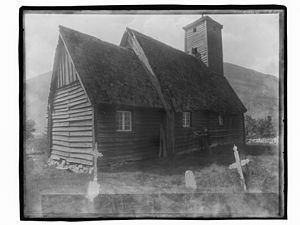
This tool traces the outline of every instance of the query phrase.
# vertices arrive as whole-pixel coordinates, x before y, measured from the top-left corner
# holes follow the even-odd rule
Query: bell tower
[[[212,71],[220,75],[223,75],[223,61],[222,38],[222,30],[223,26],[208,16],[202,16],[201,18],[191,23],[182,28],[185,30],[185,44],[184,48],[186,53],[193,55],[199,59]]]

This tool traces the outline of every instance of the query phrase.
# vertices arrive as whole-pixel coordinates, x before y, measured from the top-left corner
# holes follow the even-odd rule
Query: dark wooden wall
[[[222,31],[213,21],[209,20],[207,20],[207,26],[206,24],[207,30],[207,41],[208,61],[208,65],[211,71],[213,71],[219,74],[220,75],[224,75],[223,68],[223,57],[222,36]]]
[[[100,167],[111,164],[120,163],[126,161],[136,161],[145,159],[158,158],[160,131],[160,125],[162,121],[164,113],[162,110],[141,108],[104,105],[98,105],[95,112],[96,128],[96,140],[98,143],[99,149],[105,156],[99,160]],[[218,114],[210,113],[201,111],[191,112],[191,127],[188,128],[182,127],[182,113],[175,113],[175,153],[199,149],[199,139],[194,135],[193,131],[198,131],[206,127],[209,131],[210,140],[211,144],[241,143],[243,140],[243,115],[224,115],[224,124],[221,126],[218,121]],[[127,110],[132,112],[132,117],[133,131],[125,132],[117,131],[116,114],[116,110]]]
[[[95,113],[96,128],[95,126],[96,140],[100,150],[104,155],[99,162],[100,166],[118,163],[125,161],[133,161],[154,158],[158,158],[160,130],[160,125],[163,113],[159,109],[145,108],[139,108],[122,106],[114,107],[115,106],[101,104],[97,106]],[[127,110],[132,112],[132,131],[117,131],[116,114],[117,110]]]
[[[224,115],[224,125],[219,125],[218,116],[218,114],[211,113],[208,120],[209,122],[208,128],[210,132],[210,139],[212,144],[234,143],[239,143],[243,142],[244,138],[244,134],[243,125],[244,122],[242,114],[238,115]]]
[[[195,149],[193,150],[199,149],[199,138],[192,133],[196,131],[207,128],[209,132],[209,140],[211,144],[242,143],[244,138],[243,123],[244,123],[242,114],[238,115],[224,115],[224,124],[219,126],[218,114],[209,112],[195,111],[191,113],[191,127],[187,128],[182,126],[182,113],[175,113],[175,151],[176,153],[190,150]]]
[[[199,111],[193,111],[195,112],[191,112],[191,127],[183,127],[182,124],[182,113],[176,113],[175,116],[175,151],[176,153],[192,149],[200,147],[199,146],[199,142],[193,132],[205,127],[207,127],[207,122],[208,124],[206,113]]]

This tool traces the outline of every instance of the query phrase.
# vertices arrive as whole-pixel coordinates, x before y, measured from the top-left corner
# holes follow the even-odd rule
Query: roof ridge
[[[61,25],[57,26],[59,27],[60,34],[62,32],[60,31],[67,30],[73,32],[78,33],[84,36],[88,36],[92,38],[96,39],[100,41],[102,41],[101,39],[96,37],[82,32],[68,27]]]
[[[126,27],[126,30],[132,31],[134,33],[146,38],[154,41],[159,42],[159,43],[171,48],[185,54],[190,55],[188,54],[183,51],[172,46],[167,44],[152,37],[147,35],[135,30],[128,27]]]
[[[198,61],[198,59],[194,56],[187,53],[170,45],[167,44],[152,37],[144,34],[131,28],[127,27],[126,26],[126,31],[131,31],[135,34],[139,35],[151,41],[154,41],[165,46],[174,50],[178,52],[183,55],[193,58],[193,59]],[[202,65],[201,66],[202,68]]]
[[[105,41],[97,37],[81,32],[77,30],[72,29],[61,25],[59,25],[59,33],[63,36],[64,36],[63,34],[64,30],[68,30],[66,31],[76,33],[80,35],[82,36],[80,37],[88,38],[92,41],[98,42],[102,44],[111,46],[117,48],[125,50],[129,50],[128,49],[118,45]]]
[[[157,42],[167,47],[172,48],[172,49],[177,51],[186,56],[188,56],[192,58],[198,62],[199,63],[200,63],[201,68],[202,68],[207,71],[205,72],[211,73],[211,75],[215,76],[219,76],[221,75],[211,70],[200,60],[195,57],[195,56],[185,52],[181,50],[171,46],[152,37],[144,34],[131,28],[127,27],[126,26],[126,30],[132,31],[132,32],[137,34],[149,40],[152,40]]]
[[[219,74],[215,73],[194,56],[166,44],[160,41],[127,27],[127,31],[135,35],[137,40],[145,52],[150,63],[160,82],[164,96],[166,96],[168,102],[177,110],[194,110],[198,109],[205,110],[211,110],[216,112],[235,113],[247,111],[243,104],[234,91],[227,79]]]

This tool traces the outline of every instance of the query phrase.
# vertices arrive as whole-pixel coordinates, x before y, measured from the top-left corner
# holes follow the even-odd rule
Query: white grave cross
[[[98,158],[103,156],[104,155],[100,152],[98,152],[98,145],[99,144],[95,143],[95,147],[94,151],[92,150],[89,152],[92,156],[93,154],[94,162],[94,177],[93,181],[90,181],[88,187],[88,194],[87,192],[88,198],[92,201],[100,192],[100,185],[98,183],[98,178],[97,180],[98,174],[97,169],[98,165],[97,164],[97,160]]]
[[[249,159],[241,160],[240,159],[239,154],[237,150],[237,146],[235,144],[233,148],[233,149],[236,162],[230,165],[229,168],[230,169],[237,169],[240,176],[241,185],[243,186],[244,190],[244,191],[248,191],[247,190],[244,177],[242,169],[242,166],[247,165],[249,163]]]
[[[100,152],[98,152],[98,145],[96,141],[95,145],[95,149],[93,150],[95,151],[91,150],[90,154],[93,155],[94,161],[94,181],[97,181],[98,169],[97,170],[98,165],[97,161],[99,157],[100,158],[104,155]]]

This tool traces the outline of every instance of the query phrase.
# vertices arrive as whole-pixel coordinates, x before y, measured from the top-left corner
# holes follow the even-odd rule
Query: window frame
[[[185,128],[190,128],[192,126],[191,123],[191,117],[192,119],[191,114],[191,112],[189,111],[186,111],[182,112],[182,127]],[[189,115],[187,118],[186,115]],[[187,121],[189,122],[188,124]],[[188,120],[186,119],[188,118]]]
[[[117,126],[116,131],[121,132],[132,132],[132,112],[128,110],[116,110],[116,120]],[[129,113],[129,129],[126,129],[126,113]],[[120,117],[119,116],[118,117],[119,113],[121,113],[121,130],[119,124],[120,120],[119,122]]]
[[[192,55],[196,56],[198,53],[198,49],[199,48],[195,47],[193,49],[192,47],[191,53],[192,51]]]

